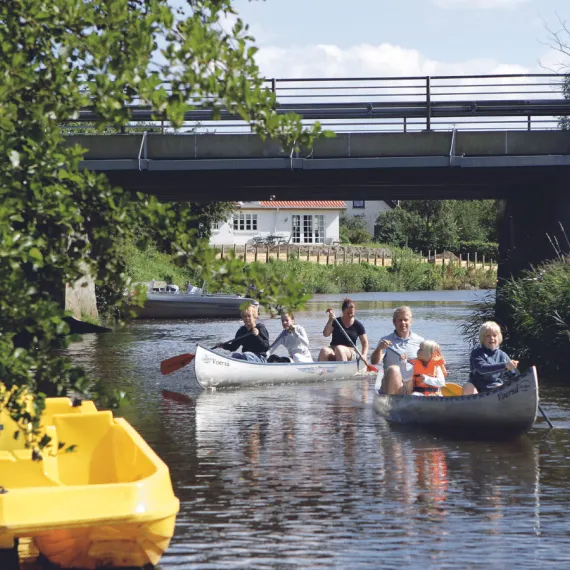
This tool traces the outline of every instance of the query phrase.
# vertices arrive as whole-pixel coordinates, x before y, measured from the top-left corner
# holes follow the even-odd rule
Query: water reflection
[[[128,390],[132,400],[120,410],[170,466],[175,491],[182,502],[174,539],[162,562],[161,569],[246,568],[469,568],[478,567],[567,568],[570,561],[566,546],[570,526],[567,521],[570,406],[567,389],[542,390],[543,404],[547,406],[558,429],[547,433],[538,426],[527,437],[508,443],[459,442],[388,424],[373,413],[373,379],[216,392],[197,392],[191,366],[165,378],[159,375],[159,360],[192,350],[199,337],[212,346],[237,328],[237,322],[134,323],[128,330],[89,339],[71,349],[72,354],[111,386]],[[417,299],[414,308],[414,330],[441,342],[453,374],[465,374],[469,349],[457,335],[457,325],[471,309],[454,295],[453,303]],[[371,300],[359,302],[359,314],[373,343],[387,330],[394,305],[415,299]],[[311,305],[296,317],[309,332],[313,351],[319,352],[325,318],[324,309],[337,299],[327,299]],[[187,395],[179,401],[162,397],[163,388]],[[277,333],[281,324],[269,322],[270,335]]]

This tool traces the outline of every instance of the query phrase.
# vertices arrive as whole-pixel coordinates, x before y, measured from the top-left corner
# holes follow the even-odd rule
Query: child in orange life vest
[[[445,366],[445,361],[441,355],[440,346],[435,341],[425,340],[420,345],[416,359],[409,361],[414,365],[412,392],[413,395],[422,395],[426,396],[441,395],[440,388],[444,386],[447,373]]]

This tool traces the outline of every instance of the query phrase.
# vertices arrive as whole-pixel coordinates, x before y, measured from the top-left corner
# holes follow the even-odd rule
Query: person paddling
[[[233,341],[218,344],[213,348],[222,348],[229,351],[235,351],[241,346],[242,352],[233,352],[232,358],[261,363],[266,362],[266,354],[270,346],[268,331],[263,323],[257,323],[258,313],[256,305],[250,305],[242,311],[242,318],[244,325],[239,328]]]
[[[371,364],[383,364],[383,375],[379,374],[377,383],[381,381],[380,392],[386,394],[410,394],[412,386],[413,366],[408,359],[416,355],[424,338],[411,331],[413,321],[411,308],[407,306],[400,306],[395,309],[393,315],[394,332],[380,339],[380,341],[371,356]]]
[[[476,348],[471,352],[470,359],[471,372],[469,381],[463,385],[463,395],[471,395],[492,390],[503,385],[502,375],[506,370],[515,372],[519,361],[511,360],[499,347],[503,339],[500,327],[496,322],[488,321],[481,325],[479,334],[481,346]]]
[[[293,314],[289,312],[282,312],[281,319],[283,330],[278,336],[270,348],[268,354],[268,362],[294,362],[298,363],[309,362],[314,362],[309,349],[309,340],[305,329],[300,325],[296,324]],[[289,353],[289,357],[280,357],[274,354],[277,349],[281,345],[285,347]]]
[[[342,316],[337,318],[333,310],[328,311],[329,319],[323,330],[323,334],[326,338],[332,335],[330,346],[322,348],[319,354],[318,361],[344,361],[355,360],[358,356],[355,346],[358,339],[360,340],[362,347],[362,353],[363,361],[366,362],[369,344],[365,329],[362,323],[355,318],[356,306],[354,302],[349,298],[345,298],[342,305]]]

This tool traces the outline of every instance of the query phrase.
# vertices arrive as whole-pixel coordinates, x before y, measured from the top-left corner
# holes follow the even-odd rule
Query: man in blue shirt
[[[409,306],[402,306],[395,309],[393,316],[394,332],[382,338],[371,356],[371,364],[383,363],[383,377],[380,372],[378,376],[382,383],[380,392],[386,394],[409,394],[412,390],[413,366],[408,360],[416,358],[419,347],[424,338],[411,331],[412,320],[412,312]]]

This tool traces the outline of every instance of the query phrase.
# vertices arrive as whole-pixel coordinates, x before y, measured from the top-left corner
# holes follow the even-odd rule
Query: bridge
[[[560,130],[560,117],[570,116],[570,100],[563,98],[562,85],[568,76],[549,74],[382,78],[304,79],[273,79],[268,82],[278,99],[277,113],[297,112],[307,125],[317,121],[337,134],[335,138],[318,139],[310,149],[282,148],[276,141],[262,141],[250,133],[247,124],[223,109],[217,122],[207,105],[199,105],[186,113],[184,126],[176,133],[143,106],[131,108],[132,122],[128,133],[112,135],[77,134],[68,137],[70,144],[78,143],[88,149],[82,166],[106,173],[112,182],[126,189],[152,193],[165,200],[239,200],[320,198],[389,199],[450,199],[505,198],[508,204],[503,242],[505,251],[517,251],[517,260],[511,255],[513,268],[548,257],[549,247],[545,234],[561,222],[570,228],[570,210],[566,196],[570,174],[570,131]],[[98,119],[88,109],[80,112],[79,121],[90,122]]]

